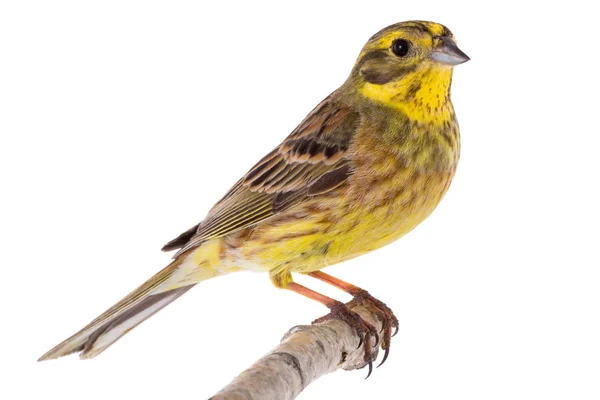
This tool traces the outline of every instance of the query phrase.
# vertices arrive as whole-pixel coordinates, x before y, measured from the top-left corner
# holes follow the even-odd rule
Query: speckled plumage
[[[389,110],[361,111],[354,138],[345,155],[352,172],[342,184],[334,189],[296,205],[260,223],[233,233],[221,239],[223,256],[233,268],[240,259],[257,264],[257,269],[268,271],[277,286],[286,286],[292,272],[310,272],[365,253],[392,242],[411,230],[431,213],[449,187],[458,159],[458,129],[454,119],[448,124],[447,135],[450,141],[440,134],[438,128],[427,123],[419,124],[394,111],[392,116],[385,116]],[[381,135],[380,126],[386,124],[386,135]],[[391,125],[390,118],[398,119]]]
[[[260,161],[215,205],[204,220],[167,244],[163,250],[179,249],[170,265],[86,327],[41,358],[52,358],[82,350],[82,357],[94,357],[149,315],[172,301],[196,283],[223,274],[242,270],[267,271],[277,287],[289,287],[294,272],[308,273],[360,255],[388,244],[407,233],[430,215],[447,191],[455,172],[459,156],[459,131],[450,97],[452,66],[436,60],[431,54],[449,44],[455,48],[451,31],[438,23],[411,21],[390,26],[373,36],[364,47],[347,81],[317,106],[283,142]],[[405,55],[398,55],[392,48],[399,38],[411,44]]]

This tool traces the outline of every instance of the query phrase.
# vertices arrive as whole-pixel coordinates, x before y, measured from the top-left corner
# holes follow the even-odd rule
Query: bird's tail
[[[183,254],[170,264],[120,301],[106,311],[78,332],[55,347],[42,356],[38,361],[53,359],[81,351],[80,358],[85,359],[95,357],[136,326],[178,298],[194,286],[197,282],[218,275],[209,271],[197,275],[195,279],[182,280],[181,276],[190,276],[192,257],[188,258],[186,254]],[[194,269],[203,268],[201,264],[195,263]]]

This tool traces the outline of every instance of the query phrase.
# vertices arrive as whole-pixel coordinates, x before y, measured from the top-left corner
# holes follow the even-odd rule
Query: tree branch
[[[330,320],[320,324],[296,326],[286,333],[280,344],[237,377],[210,400],[291,400],[296,398],[304,388],[320,377],[338,369],[351,370],[363,368],[366,364],[364,360],[364,343],[358,348],[360,340],[357,331],[341,320]],[[351,309],[356,312],[367,322],[373,325],[379,333],[382,328],[382,323],[373,312],[362,306],[357,306]],[[373,353],[375,358],[380,343],[374,344]]]

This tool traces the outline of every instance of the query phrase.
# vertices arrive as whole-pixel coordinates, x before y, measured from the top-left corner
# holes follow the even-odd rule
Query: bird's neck
[[[413,121],[424,124],[441,125],[454,118],[454,113],[450,97],[450,87],[452,79],[452,69],[448,67],[437,67],[419,69],[404,76],[399,80],[380,85],[364,82],[359,88],[360,95],[385,107],[395,109]]]
[[[421,72],[419,79],[404,79],[393,85],[376,85],[366,84],[358,91],[356,100],[362,107],[362,132],[380,144],[382,151],[392,155],[401,162],[420,171],[454,170],[459,158],[460,147],[458,126],[450,98],[451,69]]]

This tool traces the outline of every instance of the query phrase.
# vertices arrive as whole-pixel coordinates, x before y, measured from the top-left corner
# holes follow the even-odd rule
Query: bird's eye
[[[410,42],[404,39],[396,39],[392,44],[391,48],[394,54],[399,57],[403,57],[406,56],[409,50],[410,46]]]

